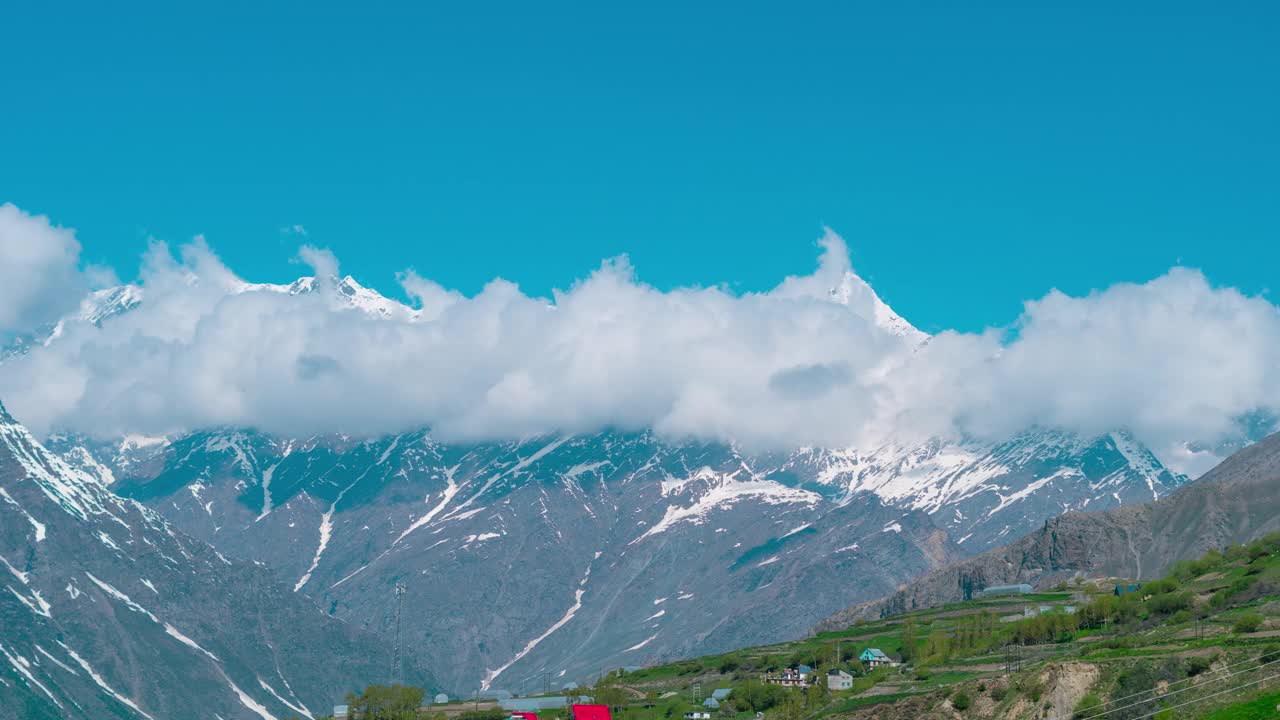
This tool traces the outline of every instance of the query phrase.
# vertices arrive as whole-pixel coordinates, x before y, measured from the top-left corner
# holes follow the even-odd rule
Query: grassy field
[[[1280,692],[1271,692],[1253,700],[1228,706],[1202,716],[1204,720],[1272,720],[1280,716],[1280,711],[1276,710],[1280,703]]]

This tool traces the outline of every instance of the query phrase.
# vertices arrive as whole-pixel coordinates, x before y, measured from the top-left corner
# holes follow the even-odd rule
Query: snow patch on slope
[[[496,669],[488,672],[481,684],[481,690],[488,690],[492,682],[500,675],[515,663],[527,655],[544,640],[569,622],[581,608],[586,585],[591,573],[591,568],[589,564],[576,589],[574,602],[560,619],[539,636],[531,640],[508,662]]]
[[[745,470],[739,470],[729,474],[720,474],[708,467],[703,467],[686,480],[673,481],[670,487],[683,489],[695,480],[707,483],[705,491],[688,506],[674,504],[667,507],[662,519],[629,544],[635,544],[645,539],[662,533],[683,521],[701,525],[713,510],[750,498],[765,504],[803,504],[814,505],[821,501],[821,497],[810,491],[789,487],[774,481],[753,477],[747,480],[738,480],[737,476]],[[663,494],[668,495],[668,483],[663,482]]]

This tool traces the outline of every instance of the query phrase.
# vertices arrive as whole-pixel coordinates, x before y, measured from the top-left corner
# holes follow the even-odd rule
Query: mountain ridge
[[[1141,580],[1157,577],[1178,560],[1196,557],[1213,548],[1247,541],[1280,529],[1280,432],[1236,452],[1204,476],[1149,504],[1121,507],[1099,512],[1070,512],[1044,522],[1044,526],[1011,544],[930,573],[882,599],[850,607],[815,625],[818,631],[844,626],[860,617],[879,616],[966,599],[985,586],[1024,583],[1042,587],[1067,578],[1083,575],[1106,575]]]
[[[406,623],[446,690],[472,692],[461,684],[507,666],[492,683],[517,689],[543,674],[583,680],[604,665],[624,665],[674,658],[690,652],[784,639],[848,604],[849,595],[870,600],[919,575],[975,551],[953,543],[949,533],[980,549],[1067,506],[1137,502],[1176,487],[1182,479],[1162,470],[1157,482],[1131,465],[1112,435],[1090,441],[1038,431],[1002,446],[928,444],[881,458],[818,450],[750,456],[719,442],[669,442],[650,432],[534,437],[521,442],[456,445],[438,442],[425,431],[367,441],[339,436],[290,439],[249,431],[216,431],[149,443],[131,440],[95,445],[67,435],[53,442],[61,453],[92,456],[117,479],[112,489],[153,506],[179,526],[232,556],[260,561],[284,574],[338,617],[364,623],[389,617],[389,586],[412,575],[411,594],[431,593]],[[468,594],[425,589],[464,582],[492,589],[508,617],[477,632],[453,625],[452,616],[482,624]],[[530,572],[518,594],[496,582],[513,563]],[[653,606],[615,596],[616,588],[663,603]],[[381,620],[366,627],[385,634]]]

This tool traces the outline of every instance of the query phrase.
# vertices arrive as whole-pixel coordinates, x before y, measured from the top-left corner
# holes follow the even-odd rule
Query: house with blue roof
[[[892,660],[878,648],[866,648],[858,658],[869,668],[886,667],[893,664]]]

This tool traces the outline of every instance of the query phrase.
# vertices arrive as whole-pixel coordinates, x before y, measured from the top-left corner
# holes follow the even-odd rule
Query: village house
[[[878,648],[867,648],[860,654],[860,660],[870,669],[890,666],[894,664],[890,658]]]
[[[807,688],[813,681],[813,670],[808,666],[802,665],[796,668],[788,668],[777,674],[766,674],[762,679],[764,683],[779,685],[784,687]]]
[[[827,688],[830,690],[848,690],[852,689],[853,683],[853,676],[845,671],[837,669],[831,669],[827,675]]]

